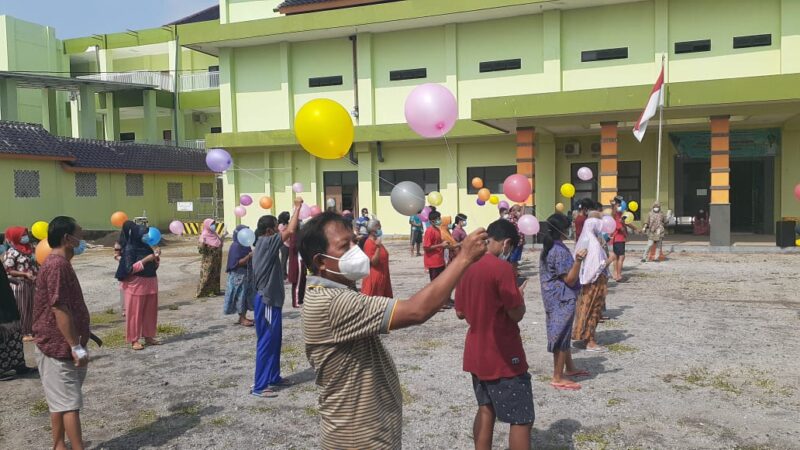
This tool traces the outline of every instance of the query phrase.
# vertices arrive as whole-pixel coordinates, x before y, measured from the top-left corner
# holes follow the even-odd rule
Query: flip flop
[[[261,398],[274,398],[278,396],[275,392],[268,388],[260,392],[251,391],[251,395]]]
[[[606,347],[598,346],[597,347],[589,348],[588,347],[584,350],[588,352],[592,352],[603,353],[608,352],[608,350]]]
[[[569,376],[574,377],[586,377],[591,376],[591,373],[585,370],[579,370],[573,373],[565,373],[563,374]]]
[[[581,386],[578,384],[568,384],[551,382],[550,385],[554,388],[558,390],[576,391],[581,389]]]
[[[137,342],[136,342],[132,344],[131,348],[136,351],[139,351],[144,349],[145,348],[141,343]]]

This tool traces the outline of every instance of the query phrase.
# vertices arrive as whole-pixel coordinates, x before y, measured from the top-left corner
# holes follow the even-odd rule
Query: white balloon
[[[406,216],[410,216],[418,213],[425,207],[425,194],[421,187],[415,183],[410,181],[403,181],[394,186],[391,193],[391,203],[395,210]]]

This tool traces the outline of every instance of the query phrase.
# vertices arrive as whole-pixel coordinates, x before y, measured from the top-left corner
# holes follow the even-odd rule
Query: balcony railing
[[[134,72],[103,73],[79,76],[76,78],[118,82],[125,83],[149,85],[161,90],[174,91],[174,80],[172,75],[167,73],[148,71],[132,71]]]
[[[179,79],[179,87],[181,92],[208,90],[219,88],[219,72],[213,71],[207,72],[199,72],[184,74],[181,75]]]
[[[197,140],[183,140],[179,141],[179,147],[203,150],[205,149],[205,139],[199,139]],[[138,139],[134,141],[123,141],[126,142],[134,142],[140,144],[160,145],[167,146],[175,146],[175,140],[157,140],[151,141]]]

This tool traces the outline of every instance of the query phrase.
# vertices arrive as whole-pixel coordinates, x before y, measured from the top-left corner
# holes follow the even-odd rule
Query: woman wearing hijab
[[[655,258],[655,261],[660,261],[663,257],[662,243],[665,233],[665,227],[667,220],[665,215],[661,210],[661,206],[659,202],[655,202],[652,207],[651,212],[648,214],[648,218],[643,227],[643,232],[646,232],[648,237],[648,243],[643,253],[641,262],[648,262],[648,256],[654,244],[657,246],[658,252],[658,257]]]
[[[121,283],[121,288],[125,296],[126,314],[126,341],[130,343],[133,350],[141,350],[145,348],[139,340],[144,337],[146,345],[161,345],[155,338],[157,327],[158,293],[158,282],[156,273],[160,262],[160,250],[154,250],[142,240],[145,235],[143,228],[129,221],[123,225],[123,232],[125,236],[125,245],[122,250],[116,277]]]
[[[32,341],[33,306],[36,276],[38,272],[38,265],[35,258],[34,249],[30,242],[30,235],[27,229],[23,227],[10,227],[4,232],[8,247],[3,256],[3,264],[9,276],[13,278],[12,289],[16,298],[20,320],[21,331],[23,335],[23,341]]]
[[[204,220],[201,234],[199,240],[199,252],[202,256],[201,267],[200,281],[196,295],[196,298],[212,296],[216,296],[220,294],[220,277],[222,261],[222,240],[215,230],[216,224],[214,220],[209,218]]]
[[[253,299],[255,295],[255,288],[252,269],[252,248],[240,244],[238,240],[238,233],[244,229],[249,229],[244,225],[238,225],[232,235],[233,242],[229,249],[226,271],[227,275],[223,313],[227,315],[238,313],[240,318],[236,324],[252,328],[254,322],[246,318],[247,310],[253,310]]]
[[[16,375],[21,375],[36,370],[25,366],[23,345],[19,322],[20,318],[15,297],[6,272],[4,268],[0,267],[0,381],[12,380]],[[10,370],[15,370],[15,375],[7,375]]]
[[[580,289],[579,274],[581,263],[588,253],[586,249],[577,250],[574,258],[562,241],[569,227],[569,219],[562,214],[553,214],[546,221],[547,228],[543,232],[543,246],[540,258],[540,273],[541,293],[546,314],[546,323],[548,344],[547,349],[553,354],[554,368],[551,386],[559,390],[579,390],[581,385],[566,377],[573,376],[587,376],[588,372],[576,369],[572,360],[570,348],[576,300]]]
[[[581,289],[576,308],[572,334],[572,340],[583,341],[586,345],[586,351],[593,352],[606,352],[606,348],[598,345],[595,339],[595,333],[597,325],[602,318],[602,312],[607,292],[608,275],[606,269],[606,254],[601,245],[601,238],[602,219],[591,217],[584,221],[581,235],[575,247],[575,252],[586,249],[587,253],[579,272],[579,278]]]
[[[389,269],[389,256],[388,252],[382,243],[382,231],[380,221],[373,219],[368,222],[367,226],[368,236],[365,242],[364,248],[364,252],[370,259],[370,271],[368,276],[363,280],[361,292],[365,295],[387,297],[392,298],[393,294]]]

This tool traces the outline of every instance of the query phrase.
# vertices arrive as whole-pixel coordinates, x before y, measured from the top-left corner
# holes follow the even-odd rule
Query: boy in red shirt
[[[518,287],[514,269],[510,263],[501,259],[500,255],[507,257],[518,245],[519,235],[515,225],[502,219],[491,224],[488,229],[488,252],[468,269],[457,286],[455,306],[458,319],[465,319],[469,325],[466,337],[463,361],[463,371],[471,373],[476,398],[479,406],[473,425],[473,436],[476,449],[491,449],[495,419],[510,424],[509,445],[510,450],[530,449],[531,429],[535,418],[530,375],[518,325],[526,310],[522,295],[525,284]]]
[[[444,271],[446,265],[444,255],[445,248],[449,248],[449,244],[443,241],[439,227],[441,224],[441,214],[437,211],[432,211],[429,215],[429,221],[431,226],[426,229],[423,240],[423,246],[424,254],[423,259],[424,267],[428,270],[431,282]],[[448,309],[452,308],[452,300],[443,308]]]

